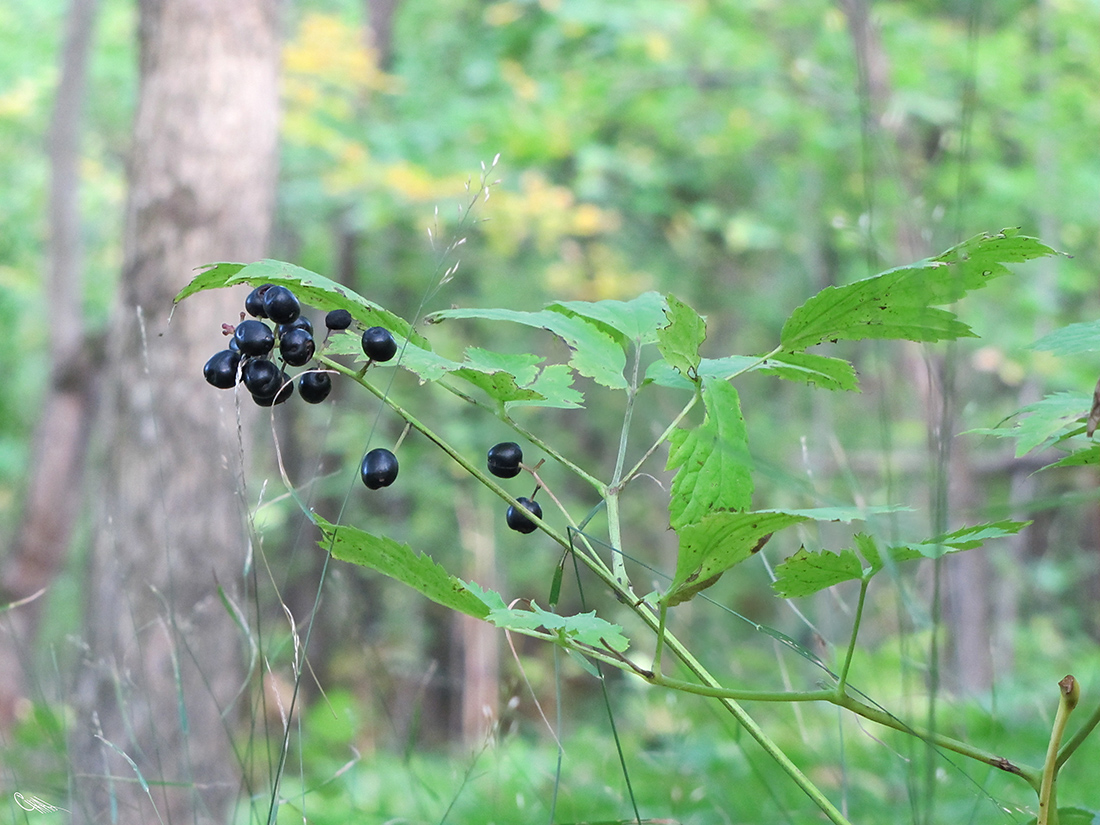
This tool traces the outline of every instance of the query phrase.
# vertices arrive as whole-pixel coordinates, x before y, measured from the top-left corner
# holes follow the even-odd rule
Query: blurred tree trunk
[[[183,304],[167,324],[173,296],[204,262],[262,257],[270,232],[276,170],[278,41],[275,0],[140,0],[140,91],[131,152],[123,272],[102,384],[96,443],[103,453],[96,505],[96,531],[86,590],[86,658],[77,677],[77,722],[71,728],[76,822],[225,823],[242,773],[233,755],[234,702],[245,679],[241,635],[219,597],[219,586],[234,600],[247,553],[237,475],[240,469],[233,395],[207,387],[200,372],[207,357],[222,346],[220,324],[238,319],[243,293],[203,294]]]
[[[79,192],[80,139],[89,53],[98,0],[72,0],[67,18],[59,81],[53,108],[49,140],[50,183],[49,196],[49,264],[46,287],[51,321],[49,384],[36,427],[29,463],[30,472],[19,532],[11,552],[0,570],[0,588],[3,602],[33,599],[8,615],[7,632],[0,635],[0,730],[7,730],[14,718],[17,704],[26,694],[23,662],[32,652],[42,603],[33,596],[49,585],[66,556],[79,510],[95,364],[84,339],[81,283],[83,264],[78,196]]]

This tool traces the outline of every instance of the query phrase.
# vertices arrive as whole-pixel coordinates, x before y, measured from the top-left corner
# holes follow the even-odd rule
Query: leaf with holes
[[[689,306],[672,295],[667,295],[665,313],[668,323],[657,330],[657,346],[665,361],[681,375],[693,381],[698,381],[698,369],[701,359],[698,351],[706,337],[706,324],[704,319]]]

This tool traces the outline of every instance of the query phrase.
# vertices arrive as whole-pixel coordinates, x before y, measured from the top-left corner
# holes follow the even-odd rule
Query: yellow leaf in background
[[[499,2],[488,6],[484,11],[483,18],[488,25],[500,27],[514,23],[523,16],[523,10],[519,4],[513,0],[508,0],[504,2]]]

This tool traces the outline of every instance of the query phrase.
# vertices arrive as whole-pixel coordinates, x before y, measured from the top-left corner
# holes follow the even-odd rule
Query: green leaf
[[[731,384],[713,379],[703,379],[702,398],[706,412],[704,421],[692,429],[677,429],[671,434],[667,470],[677,470],[673,480],[669,509],[671,526],[674,530],[699,521],[715,510],[743,511],[749,509],[753,490],[752,463],[747,444],[747,434],[737,392]]]
[[[853,391],[858,389],[858,381],[854,366],[848,361],[837,358],[802,352],[782,352],[764,361],[755,369],[759,372],[774,375],[780,378],[814,384],[824,389]]]
[[[632,342],[642,345],[658,341],[658,329],[668,323],[665,313],[665,297],[656,292],[647,292],[628,302],[615,300],[554,302],[547,309],[573,317],[578,316],[603,325],[620,334],[623,344]]]
[[[359,295],[351,289],[314,272],[282,261],[266,259],[252,263],[220,263],[209,265],[175,296],[174,304],[200,291],[243,284],[257,286],[267,283],[279,284],[290,288],[302,303],[326,312],[333,309],[345,309],[364,326],[384,326],[397,337],[408,338],[414,345],[431,350],[428,341],[414,331],[411,324],[393,313]]]
[[[989,539],[1014,535],[1031,523],[1007,520],[965,527],[919,543],[910,543],[891,547],[890,552],[895,561],[901,562],[923,557],[934,559],[950,553],[972,549],[980,546]]]
[[[556,635],[563,642],[576,642],[601,649],[605,648],[604,642],[615,651],[624,652],[629,646],[629,640],[623,635],[622,628],[596,616],[595,611],[569,616],[565,616],[544,610],[532,601],[529,609],[510,608],[503,606],[492,608],[487,617],[488,621],[500,628],[530,635],[537,631]]]
[[[1100,351],[1100,321],[1092,321],[1072,324],[1051,332],[1030,345],[1029,349],[1044,351],[1049,351],[1057,355],[1061,356]]]
[[[775,567],[776,578],[772,586],[783,598],[794,598],[809,595],[844,581],[857,580],[863,577],[863,566],[854,550],[846,549],[838,553],[827,550],[808,551],[804,547]]]
[[[1016,456],[1020,457],[1033,450],[1045,448],[1070,435],[1085,431],[1084,425],[1076,426],[1087,415],[1092,403],[1092,395],[1080,392],[1061,392],[1047,396],[1039,401],[1021,408],[1014,415],[1016,419],[1015,426],[972,430],[973,433],[991,435],[1003,438],[1013,438],[1017,440]]]
[[[452,373],[482,390],[494,400],[501,404],[512,401],[544,400],[539,393],[530,389],[523,389],[518,385],[529,383],[535,379],[538,373],[537,365],[544,359],[531,355],[508,355],[471,347],[466,350],[466,360]]]
[[[698,363],[697,372],[700,377],[707,377],[725,381],[751,370],[757,366],[760,359],[756,357],[735,355],[717,359],[702,358]],[[695,382],[686,378],[666,360],[661,359],[651,363],[646,371],[645,380],[666,387],[694,391],[699,387]]]
[[[867,567],[863,566],[854,550],[848,549],[837,552],[827,550],[809,551],[803,548],[776,566],[774,588],[784,598],[805,596],[842,582],[872,577],[887,566],[886,558],[893,564],[924,558],[935,558],[948,554],[976,548],[989,539],[1014,535],[1031,522],[1004,521],[966,527],[923,542],[897,545],[880,552],[873,538],[863,533],[855,535],[854,541],[859,552],[867,562]]]
[[[452,309],[434,313],[426,319],[430,323],[437,323],[444,320],[463,318],[496,321],[509,321],[547,330],[562,338],[572,351],[570,363],[577,372],[613,389],[625,389],[628,385],[623,375],[626,362],[625,353],[619,341],[596,325],[579,317],[548,310],[529,312],[500,309]]]
[[[536,379],[526,388],[537,393],[540,398],[529,400],[514,400],[506,403],[506,410],[510,411],[515,408],[528,406],[570,409],[582,408],[584,399],[582,393],[572,388],[574,380],[574,373],[566,364],[555,364],[543,368]]]
[[[1091,446],[1074,452],[1056,462],[1042,468],[1044,470],[1048,470],[1053,468],[1086,466],[1090,466],[1100,464],[1100,445],[1093,445]]]
[[[1100,825],[1100,812],[1093,811],[1077,807],[1059,807],[1057,810],[1057,822],[1061,825]],[[1025,824],[1028,825],[1037,825],[1038,817],[1034,817]]]
[[[671,606],[687,601],[699,592],[714,584],[725,571],[751,557],[760,550],[773,533],[793,524],[809,520],[809,516],[773,511],[759,512],[713,512],[699,521],[685,525],[678,530],[679,544],[676,569],[673,579],[661,600]]]
[[[698,369],[700,362],[699,349],[706,337],[706,327],[705,320],[689,306],[670,294],[665,298],[667,305],[665,313],[669,324],[657,330],[657,345],[664,359],[669,365],[683,376],[694,381],[698,380]]]
[[[333,558],[373,569],[411,587],[438,604],[480,619],[487,619],[492,606],[482,596],[485,592],[451,575],[429,556],[414,553],[409,546],[382,536],[377,536],[347,525],[335,525],[316,515],[314,520],[324,536],[319,542],[321,548],[331,551]]]
[[[970,291],[984,286],[991,280],[1009,273],[1003,262],[1017,262],[1057,253],[1035,239],[1017,235],[1013,229],[995,235],[981,234],[954,247],[940,255],[912,265],[891,270],[851,284],[826,288],[795,310],[782,328],[781,340],[784,350],[798,351],[829,341],[886,338],[930,342],[975,336],[973,332],[950,311],[934,308],[958,300]]]

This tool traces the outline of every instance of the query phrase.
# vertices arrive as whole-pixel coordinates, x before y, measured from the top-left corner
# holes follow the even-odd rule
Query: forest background
[[[943,563],[941,601],[928,569],[873,600],[863,641],[874,664],[861,684],[915,706],[926,698],[929,672],[966,729],[1041,755],[1055,707],[1046,688],[1072,668],[1086,686],[1100,685],[1100,518],[1092,469],[1031,474],[1046,461],[970,430],[996,427],[1009,413],[1054,391],[1092,392],[1096,361],[1028,349],[1046,331],[1095,317],[1100,301],[1100,4],[1086,0],[756,2],[305,0],[278,8],[278,179],[266,255],[312,268],[404,316],[455,305],[538,309],[551,300],[629,299],[646,290],[672,291],[708,317],[708,353],[767,351],[785,317],[815,291],[929,256],[977,233],[1014,225],[1074,257],[1033,261],[965,303],[961,313],[982,338],[948,347],[847,345],[841,351],[859,367],[861,394],[831,393],[749,377],[741,391],[768,502],[814,493],[831,501],[912,505],[918,530],[1012,517],[1035,521],[1015,539]],[[386,499],[369,498],[354,477],[377,407],[349,389],[322,410],[292,405],[238,423],[232,404],[201,382],[202,355],[219,348],[219,324],[196,325],[183,366],[120,339],[119,308],[128,305],[127,200],[139,95],[138,6],[116,0],[10,0],[0,8],[0,315],[10,343],[0,410],[0,523],[5,603],[32,600],[4,611],[3,790],[72,801],[72,740],[102,587],[94,550],[113,521],[103,478],[137,471],[116,461],[118,432],[140,431],[141,419],[103,427],[104,410],[118,410],[113,360],[129,353],[192,397],[222,438],[157,464],[157,473],[226,474],[240,534],[224,541],[240,579],[260,546],[271,578],[240,601],[253,634],[263,627],[261,666],[243,736],[260,753],[278,747],[298,649],[325,560],[295,501],[283,494],[273,435],[285,470],[318,502],[347,500],[343,521],[377,526],[508,594],[544,599],[556,556],[505,528],[499,501],[461,487],[430,445],[411,439],[402,447],[402,481]],[[736,730],[701,704],[612,679],[610,701],[625,748],[626,774],[615,757],[602,695],[580,669],[557,671],[549,651],[523,644],[516,656],[499,631],[453,618],[405,589],[338,565],[328,570],[310,645],[286,794],[317,823],[352,814],[380,820],[527,821],[544,819],[548,795],[561,793],[560,822],[628,817],[628,777],[644,814],[691,822],[808,821],[803,801]],[[945,788],[918,783],[925,755],[900,755],[860,728],[841,729],[829,709],[765,710],[782,744],[839,795],[877,816],[904,804],[915,821],[938,821],[928,795],[966,821],[1026,822],[1029,815],[998,778],[939,761]],[[740,682],[787,680],[794,665],[761,624],[817,651],[844,639],[851,594],[825,593],[792,609],[772,596],[765,562],[725,578],[710,595],[751,622],[692,606],[682,629]],[[618,420],[593,409],[539,412],[538,427],[597,465],[613,460]],[[641,500],[625,514],[631,535],[648,538],[646,562],[668,572],[675,554],[664,513]],[[444,403],[423,402],[472,456],[510,435]],[[167,301],[142,307],[151,336],[166,332],[170,299],[214,253],[164,275]],[[154,489],[153,533],[185,535],[181,522],[206,516]],[[466,187],[498,155],[491,197],[465,215]],[[564,768],[538,711],[566,703]],[[77,98],[64,99],[66,64],[86,48],[86,73]],[[450,342],[521,351],[536,339],[480,340],[475,326]],[[68,169],[76,224],[58,219],[58,170]],[[27,537],[36,516],[54,529],[44,550]],[[66,393],[81,399],[53,420],[50,403]],[[230,132],[240,124],[194,120],[194,128]],[[255,809],[265,793],[262,779],[243,796]],[[438,291],[441,261],[460,268]],[[55,458],[65,470],[37,488]]]

